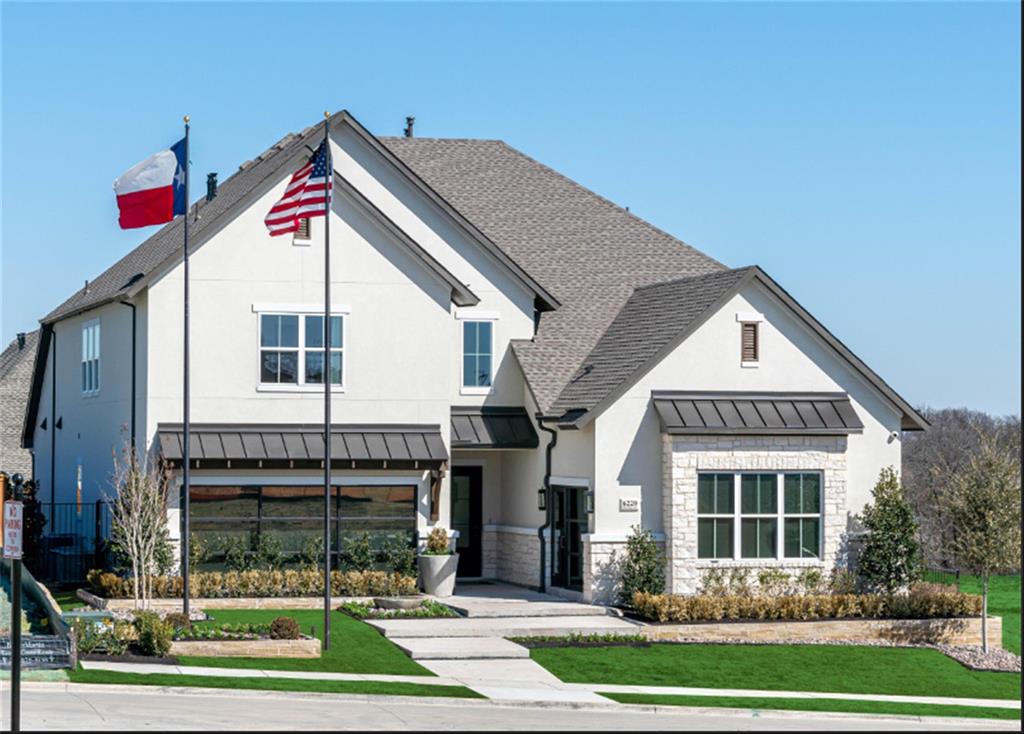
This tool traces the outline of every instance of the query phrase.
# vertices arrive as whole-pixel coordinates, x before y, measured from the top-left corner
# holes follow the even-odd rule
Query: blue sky
[[[733,267],[757,262],[911,402],[939,407],[964,405],[997,413],[1020,413],[1020,12],[1017,4],[374,4],[20,4],[2,3],[2,335],[6,343],[152,232],[118,230],[111,181],[136,161],[179,138],[181,115],[192,114],[194,171],[227,174],[285,133],[318,121],[323,110],[348,108],[375,134],[399,134],[406,114],[416,114],[416,132],[424,136],[501,138]]]

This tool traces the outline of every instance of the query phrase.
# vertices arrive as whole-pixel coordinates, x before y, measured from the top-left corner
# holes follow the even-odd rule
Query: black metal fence
[[[110,533],[110,514],[108,506],[101,499],[92,503],[43,503],[42,508],[46,521],[39,556],[35,561],[36,568],[31,569],[34,575],[47,582],[57,584],[70,584],[84,581],[89,570],[107,566],[107,543]]]
[[[921,581],[932,583],[955,586],[956,590],[960,592],[960,573],[959,569],[926,567],[922,573]]]

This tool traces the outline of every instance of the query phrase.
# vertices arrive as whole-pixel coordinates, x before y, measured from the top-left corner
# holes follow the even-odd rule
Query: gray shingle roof
[[[637,288],[629,298],[553,403],[552,412],[558,414],[574,411],[589,411],[618,388],[625,386],[629,378],[696,325],[712,305],[735,287],[744,277],[752,272],[752,268],[739,268]]]
[[[24,346],[19,348],[17,338],[0,353],[0,469],[10,474],[21,472],[27,479],[31,474],[31,454],[21,446],[23,422],[29,399],[32,378],[38,345],[39,330],[26,333]]]
[[[539,407],[545,413],[632,293],[634,288],[685,276],[724,270],[722,264],[500,141],[415,138],[379,138],[382,142],[430,186],[560,300],[561,308],[542,314],[535,340],[514,342],[514,349]]]

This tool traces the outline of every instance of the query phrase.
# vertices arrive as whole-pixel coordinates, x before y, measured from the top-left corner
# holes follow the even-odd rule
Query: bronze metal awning
[[[322,468],[324,457],[323,427],[315,424],[192,424],[190,428],[190,461],[193,467],[220,468]],[[341,468],[378,468],[409,469],[441,467],[449,458],[440,433],[440,427],[435,425],[355,425],[335,424],[331,432],[332,467]],[[183,430],[181,424],[160,424],[157,430],[162,457],[173,466],[180,466],[183,459]]]
[[[669,434],[746,434],[750,435],[803,434],[838,435],[863,432],[863,425],[853,408],[849,397],[846,393],[744,392],[683,392],[653,391],[652,397],[663,431]]]
[[[451,411],[451,445],[453,449],[523,449],[536,448],[539,444],[538,437],[528,413],[521,407],[495,407],[472,406],[468,407],[453,407]]]

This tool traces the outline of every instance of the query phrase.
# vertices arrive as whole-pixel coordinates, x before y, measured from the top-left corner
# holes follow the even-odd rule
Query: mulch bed
[[[648,648],[655,644],[650,641],[635,641],[631,640],[617,641],[562,640],[532,640],[512,639],[518,644],[529,649],[544,648],[595,648],[618,647]]]
[[[161,664],[164,665],[179,665],[179,659],[173,656],[161,657],[138,655],[130,653],[118,655],[110,655],[95,653],[88,654],[79,656],[79,660],[103,662],[136,663]]]

